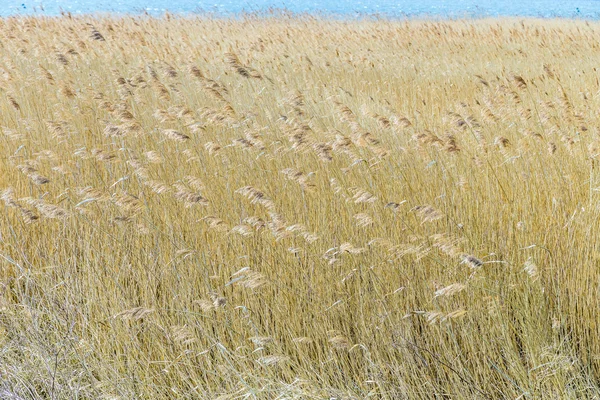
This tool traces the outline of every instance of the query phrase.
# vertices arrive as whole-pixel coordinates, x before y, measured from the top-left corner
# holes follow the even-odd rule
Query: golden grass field
[[[282,15],[271,17],[248,16],[240,19],[119,17],[4,18],[0,24],[0,399],[518,399],[598,398],[600,394],[600,23],[583,21],[510,19],[436,22],[342,21]]]

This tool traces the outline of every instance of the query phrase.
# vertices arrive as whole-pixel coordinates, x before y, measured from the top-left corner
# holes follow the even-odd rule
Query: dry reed
[[[585,21],[491,20],[442,22],[342,21],[287,16],[226,19],[162,17],[64,17],[0,18],[0,193],[0,398],[206,399],[593,398],[600,396],[599,250],[594,247],[600,220],[599,128],[600,84],[596,55],[600,55],[600,24]]]

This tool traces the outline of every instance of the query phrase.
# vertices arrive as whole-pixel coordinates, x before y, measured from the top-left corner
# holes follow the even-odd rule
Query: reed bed
[[[558,20],[394,21],[343,21],[284,15],[237,18],[76,16],[1,19],[0,26],[0,397],[6,399],[379,399],[598,398],[600,394],[600,249],[600,113],[600,25],[595,22]]]

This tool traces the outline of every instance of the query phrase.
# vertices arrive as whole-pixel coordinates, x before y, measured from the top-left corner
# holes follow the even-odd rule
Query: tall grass
[[[333,21],[305,17],[247,18],[232,20],[165,17],[157,19],[146,17],[8,18],[0,20],[0,194],[0,397],[16,399],[204,399],[592,398],[600,396],[600,254],[598,247],[600,228],[600,70],[600,24],[580,21],[492,20],[439,22]]]

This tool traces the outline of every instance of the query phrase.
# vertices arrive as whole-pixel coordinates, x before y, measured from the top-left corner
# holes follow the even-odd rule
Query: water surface
[[[76,14],[102,12],[133,13],[147,12],[157,16],[168,10],[173,13],[188,13],[209,12],[225,15],[247,12],[264,11],[274,8],[284,8],[297,13],[318,13],[335,14],[351,18],[367,15],[382,15],[386,17],[399,18],[426,16],[446,18],[501,16],[558,17],[600,19],[600,0],[534,0],[522,1],[488,0],[484,1],[466,0],[342,0],[301,1],[267,0],[93,0],[0,0],[0,15],[4,16],[21,14],[30,15],[34,14],[57,15],[64,11]]]

